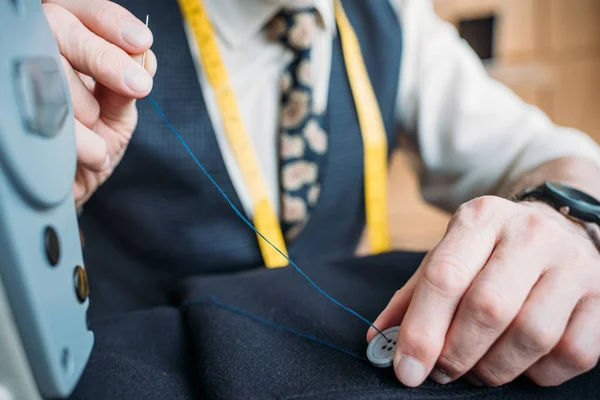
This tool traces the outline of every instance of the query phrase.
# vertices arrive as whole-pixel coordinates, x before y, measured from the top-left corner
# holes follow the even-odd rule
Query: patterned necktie
[[[311,50],[313,38],[316,28],[316,12],[313,7],[304,9],[283,10],[269,24],[267,33],[270,38],[281,43],[293,53],[293,59],[284,71],[280,82],[281,100],[279,131],[281,201],[282,211],[282,229],[287,241],[295,238],[305,224],[317,204],[323,180],[323,174],[328,145],[328,138],[323,126],[323,117],[314,113],[313,102],[313,91],[311,77]]]

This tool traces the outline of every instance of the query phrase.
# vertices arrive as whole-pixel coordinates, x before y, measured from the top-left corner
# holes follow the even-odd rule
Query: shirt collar
[[[308,6],[313,5],[317,9],[323,29],[328,33],[335,33],[335,22],[333,0],[209,0],[204,0],[206,9],[216,31],[224,40],[227,44],[233,47],[238,47],[243,45],[255,35],[259,33],[262,29],[279,11],[283,7],[288,5],[301,6],[305,4]]]

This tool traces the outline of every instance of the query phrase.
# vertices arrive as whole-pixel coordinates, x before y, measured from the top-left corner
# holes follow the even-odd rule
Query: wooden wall
[[[460,20],[495,15],[497,22],[494,44],[496,52],[489,66],[490,74],[509,86],[528,102],[541,107],[557,124],[579,128],[600,142],[600,61],[600,0],[434,0],[435,10],[441,18],[456,25]]]
[[[433,0],[436,11],[441,18],[458,26],[459,20],[485,18],[495,14],[494,50],[493,59],[487,64],[490,74],[510,87],[526,101],[541,108],[558,124],[579,128],[600,142],[600,0]],[[390,181],[403,183],[390,185],[390,214],[393,244],[396,249],[421,250],[431,249],[443,235],[449,216],[423,203],[417,181],[406,156],[401,151],[394,157]],[[366,244],[364,240],[359,249],[360,254],[366,253]]]

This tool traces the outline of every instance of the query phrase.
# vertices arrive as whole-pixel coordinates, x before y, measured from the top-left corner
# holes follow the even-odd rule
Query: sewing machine
[[[58,48],[42,9],[40,0],[0,0],[0,400],[13,400],[67,397],[75,387],[88,360],[94,340],[93,333],[87,328],[88,284],[83,262],[76,210],[72,194],[72,188],[76,167],[76,152],[74,120],[67,83],[64,77]]]

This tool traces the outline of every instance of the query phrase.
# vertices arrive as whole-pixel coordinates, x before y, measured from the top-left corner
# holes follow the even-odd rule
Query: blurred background
[[[456,26],[461,35],[473,48],[484,62],[490,74],[507,85],[527,102],[541,108],[557,124],[574,127],[587,133],[600,143],[600,0],[433,0],[437,14],[444,20]],[[393,243],[396,248],[412,250],[427,250],[435,246],[444,232],[449,216],[423,203],[417,181],[411,166],[409,157],[398,151],[392,162],[392,180],[401,179],[409,183],[405,186],[391,190],[391,222]]]

